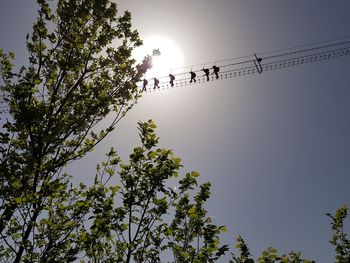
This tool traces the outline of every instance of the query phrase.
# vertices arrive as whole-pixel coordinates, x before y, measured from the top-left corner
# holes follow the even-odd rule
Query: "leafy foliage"
[[[19,215],[15,214],[8,224],[9,234],[2,237],[2,259],[17,258],[19,248],[25,248],[21,258],[24,262],[71,262],[78,259],[97,262],[159,262],[164,255],[172,254],[176,262],[213,262],[220,258],[228,249],[227,245],[219,246],[219,235],[227,229],[223,226],[215,226],[207,215],[204,205],[210,194],[210,183],[205,183],[197,187],[198,172],[192,172],[180,177],[181,159],[173,156],[172,150],[157,148],[158,139],[154,132],[155,124],[151,121],[138,124],[142,146],[134,148],[128,164],[122,163],[113,148],[107,155],[107,160],[97,167],[97,172],[93,185],[74,187],[69,183],[70,177],[65,173],[58,179],[45,184],[45,193],[50,193],[40,204],[40,216],[34,221],[19,217],[26,212],[25,205],[36,205],[40,196],[24,196],[17,200]],[[23,243],[23,232],[27,227],[28,221],[32,223],[32,237]],[[114,180],[120,182],[116,184],[109,183]],[[198,187],[198,193],[194,192]]]
[[[330,214],[327,214],[332,220],[331,224],[333,232],[333,236],[331,241],[330,242],[334,247],[335,245],[336,257],[336,261],[337,263],[341,263],[350,262],[350,241],[347,236],[347,233],[345,233],[344,228],[344,221],[347,216],[348,212],[348,207],[344,205],[337,210],[334,216]]]
[[[198,172],[192,172],[180,175],[181,159],[174,157],[171,150],[157,148],[159,140],[155,133],[156,125],[151,121],[138,124],[141,146],[134,148],[128,163],[123,163],[112,148],[107,155],[107,160],[99,165],[92,185],[72,185],[71,176],[63,172],[64,167],[71,162],[81,158],[109,134],[124,115],[137,101],[139,95],[136,84],[151,65],[151,56],[146,56],[142,64],[136,65],[131,56],[132,50],[141,44],[137,31],[131,29],[131,14],[127,12],[117,17],[117,6],[112,0],[37,0],[39,6],[38,15],[31,36],[27,35],[27,47],[29,54],[29,65],[24,65],[15,73],[13,62],[15,56],[13,52],[6,53],[0,49],[0,87],[3,103],[10,111],[1,113],[0,150],[0,262],[157,262],[172,257],[175,262],[216,262],[229,250],[228,245],[220,245],[220,235],[227,227],[215,225],[205,209],[205,204],[210,196],[210,183],[197,184]],[[331,243],[335,246],[337,263],[350,262],[350,244],[344,229],[344,221],[347,215],[347,207],[341,207],[334,216],[329,214],[334,233]],[[260,263],[275,262],[310,262],[294,252],[279,257],[275,248],[267,248],[256,261]],[[254,263],[246,242],[240,236],[237,240],[238,255],[231,253],[233,263]],[[112,116],[110,123],[105,124],[107,114]]]
[[[344,229],[344,220],[346,219],[348,211],[348,207],[344,205],[337,210],[334,216],[331,214],[327,214],[332,220],[331,224],[333,232],[333,236],[330,242],[335,248],[336,256],[335,258],[337,263],[345,263],[350,262],[350,242]],[[276,248],[269,247],[267,250],[263,251],[260,256],[257,260],[258,263],[310,263],[314,262],[307,259],[303,259],[301,256],[301,253],[291,252],[287,255],[278,256]],[[247,245],[240,235],[237,239],[237,243],[236,247],[239,251],[239,254],[237,255],[231,252],[232,260],[229,262],[236,263],[253,263],[255,262],[251,254]]]
[[[128,262],[132,259],[136,262],[160,262],[162,255],[171,253],[176,262],[211,262],[217,260],[229,248],[225,246],[219,247],[219,234],[226,229],[222,226],[214,225],[203,206],[210,193],[210,184],[208,183],[199,186],[199,192],[191,197],[191,193],[197,186],[197,178],[199,174],[195,172],[187,173],[183,176],[178,175],[181,167],[180,159],[173,156],[172,151],[155,147],[159,141],[154,132],[155,124],[151,121],[144,123],[139,123],[140,138],[142,143],[141,147],[136,147],[130,156],[130,160],[128,164],[121,163],[118,170],[119,159],[113,149],[108,156],[109,160],[98,167],[99,174],[96,178],[107,181],[117,174],[120,179],[120,185],[109,188],[109,196],[98,202],[98,206],[92,206],[93,221],[90,229],[83,228],[82,233],[86,233],[86,239],[83,244],[87,258],[93,258],[100,262]],[[169,212],[175,216],[169,216]]]
[[[131,57],[131,51],[142,43],[137,32],[131,28],[131,16],[129,12],[117,17],[117,6],[112,0],[77,0],[58,0],[56,8],[51,7],[51,0],[38,0],[39,7],[37,20],[34,24],[31,36],[27,35],[27,48],[29,55],[29,65],[22,66],[17,73],[13,71],[14,53],[0,50],[0,87],[3,106],[9,109],[8,114],[1,115],[3,125],[0,136],[0,232],[4,240],[12,240],[7,245],[17,255],[14,261],[18,263],[24,251],[33,249],[30,237],[34,232],[34,227],[54,195],[59,195],[60,188],[64,188],[66,177],[61,171],[66,164],[82,157],[106,136],[137,100],[139,96],[136,84],[151,65],[151,57],[146,57],[142,65],[135,65],[135,61]],[[102,126],[101,122],[110,113],[113,117],[109,124]]]

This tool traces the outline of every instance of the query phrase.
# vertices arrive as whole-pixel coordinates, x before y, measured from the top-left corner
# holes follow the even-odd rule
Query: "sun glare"
[[[153,68],[146,73],[146,79],[156,77],[158,78],[170,75],[168,73],[174,73],[175,68],[184,67],[184,61],[183,56],[181,51],[178,47],[175,42],[168,38],[160,36],[153,36],[144,39],[142,46],[136,50],[134,55],[137,61],[141,61],[144,56],[148,54],[151,55],[154,49],[159,49],[160,52],[160,56],[153,56]]]

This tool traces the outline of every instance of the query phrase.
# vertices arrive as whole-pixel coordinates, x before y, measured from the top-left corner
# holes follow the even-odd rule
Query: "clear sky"
[[[72,167],[72,171],[83,176],[92,175],[96,164],[103,159],[103,154],[113,144],[124,158],[139,143],[135,122],[152,118],[157,124],[162,146],[174,149],[176,154],[183,159],[186,171],[196,170],[201,173],[201,182],[211,181],[213,194],[208,204],[208,210],[219,225],[227,225],[230,231],[224,235],[223,241],[231,243],[240,234],[245,238],[256,257],[265,247],[274,246],[283,253],[290,250],[302,251],[305,256],[322,263],[333,262],[334,252],[328,241],[331,237],[329,220],[324,213],[335,211],[342,204],[350,204],[350,76],[350,56],[247,76],[146,94],[123,120],[116,131],[92,154]],[[241,56],[350,35],[350,1],[303,0],[268,0],[260,1],[208,0],[148,1],[123,0],[118,2],[121,10],[129,9],[132,13],[134,27],[138,29],[142,38],[158,35],[169,38],[177,44],[183,55],[185,66]],[[24,46],[25,34],[30,31],[35,12],[35,2],[27,0],[2,0],[0,4],[0,47],[15,50],[19,64],[26,58]]]

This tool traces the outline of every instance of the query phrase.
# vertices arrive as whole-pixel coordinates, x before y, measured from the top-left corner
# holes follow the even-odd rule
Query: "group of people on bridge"
[[[215,74],[217,80],[219,78],[219,74],[220,68],[215,65],[212,67],[213,71],[211,75]],[[202,76],[206,76],[207,81],[211,80],[210,79],[210,68],[203,68],[202,70],[205,74]],[[196,73],[191,70],[189,73],[190,75],[190,83],[195,82],[196,82]],[[170,81],[169,82],[172,88],[174,85],[175,77],[173,74],[169,74]],[[158,79],[154,77],[154,85],[153,89],[160,88],[159,83],[159,79]],[[145,78],[143,81],[143,87],[142,91],[146,91],[148,83],[148,82]]]

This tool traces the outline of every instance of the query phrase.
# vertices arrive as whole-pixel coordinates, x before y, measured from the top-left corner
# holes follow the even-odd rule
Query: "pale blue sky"
[[[90,175],[108,147],[114,145],[124,158],[138,142],[136,121],[152,118],[157,124],[162,146],[174,149],[176,154],[183,159],[185,170],[196,170],[201,172],[201,182],[212,181],[213,193],[208,205],[208,210],[218,224],[228,225],[230,231],[224,235],[224,242],[231,242],[239,233],[245,238],[255,256],[269,246],[274,246],[282,252],[291,250],[302,251],[305,256],[322,263],[333,262],[333,249],[328,241],[331,237],[329,219],[323,214],[334,211],[342,204],[350,204],[349,186],[350,182],[350,121],[349,56],[234,79],[222,80],[168,91],[146,94],[120,124],[117,131],[84,160],[72,167],[72,171]],[[134,25],[143,37],[162,35],[175,41],[183,53],[186,65],[197,64],[272,50],[350,35],[350,1],[313,0],[263,1],[242,0],[190,1],[151,1],[119,0],[121,10],[128,9],[132,12]],[[26,33],[30,31],[34,13],[35,4],[28,0],[2,0],[0,6],[0,47],[15,50],[19,63],[25,59],[24,41]]]

